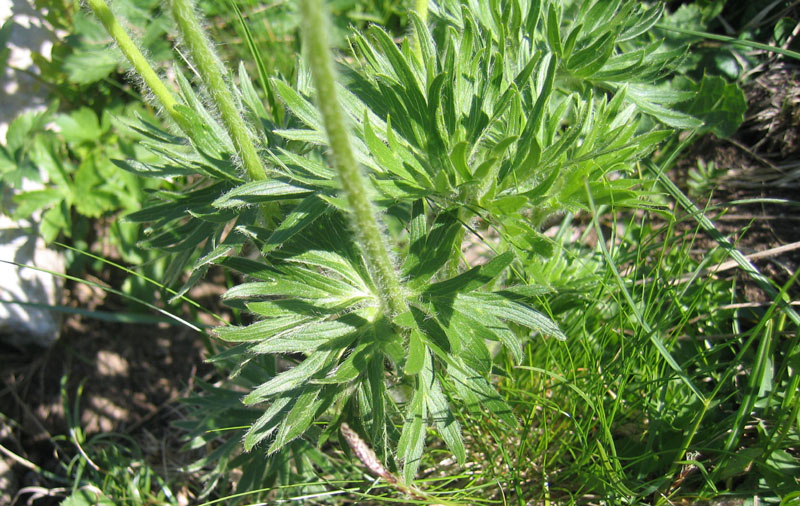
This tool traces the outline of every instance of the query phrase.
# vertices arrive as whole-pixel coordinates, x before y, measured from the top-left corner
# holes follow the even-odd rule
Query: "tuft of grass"
[[[67,496],[61,504],[68,506],[80,506],[88,504],[101,505],[116,505],[117,504],[179,506],[179,499],[166,477],[166,469],[158,470],[143,457],[138,441],[121,433],[103,433],[88,437],[81,428],[79,406],[83,385],[80,384],[71,407],[66,387],[67,381],[66,375],[62,380],[62,399],[65,416],[68,426],[68,441],[77,451],[74,457],[68,462],[62,464],[64,474],[72,480],[71,489],[63,491]]]
[[[616,229],[607,252],[580,242],[561,244],[562,256],[577,253],[597,259],[593,275],[566,279],[559,295],[549,303],[564,331],[577,339],[532,343],[525,348],[525,361],[516,365],[506,359],[497,364],[498,388],[522,421],[521,429],[511,431],[488,414],[458,415],[467,432],[467,469],[475,473],[453,486],[478,483],[486,499],[511,504],[550,503],[567,504],[598,500],[629,504],[662,504],[709,501],[721,496],[755,497],[768,502],[790,497],[797,484],[798,401],[795,388],[800,380],[793,362],[797,355],[797,332],[776,300],[764,306],[765,311],[754,318],[730,303],[735,300],[736,280],[711,277],[706,269],[722,261],[724,249],[709,252],[707,261],[691,252],[702,227],[678,229],[679,222],[652,215],[629,216],[621,222],[612,215],[596,215],[591,221]],[[699,399],[650,342],[650,331],[659,334],[704,397]],[[627,305],[624,289],[641,309],[648,331]],[[457,476],[455,467],[437,470],[434,462],[425,461],[432,474]],[[627,273],[621,286],[605,262]],[[564,224],[557,233],[567,237],[577,230]],[[796,274],[781,288],[781,294],[796,284]]]

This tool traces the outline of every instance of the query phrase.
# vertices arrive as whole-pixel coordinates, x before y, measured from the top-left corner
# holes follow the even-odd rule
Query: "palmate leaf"
[[[368,322],[363,316],[351,313],[335,320],[320,321],[292,328],[291,330],[275,335],[271,338],[264,338],[258,341],[254,346],[250,347],[249,351],[255,353],[306,353],[326,348],[344,347],[353,342],[354,338],[358,337],[359,323]]]
[[[262,182],[247,182],[232,158],[232,143],[187,80],[178,76],[184,103],[178,108],[192,124],[185,139],[148,125],[138,127],[148,148],[165,160],[157,164],[122,163],[124,169],[151,176],[179,178],[195,173],[187,190],[154,192],[150,208],[129,216],[132,221],[152,223],[148,245],[179,253],[181,261],[196,267],[192,280],[213,263],[239,271],[245,279],[226,293],[225,301],[252,314],[254,323],[218,329],[217,335],[231,346],[219,354],[216,364],[232,370],[233,396],[248,406],[232,412],[246,451],[261,445],[275,456],[259,469],[246,453],[236,459],[251,466],[242,482],[256,486],[279,471],[272,466],[289,466],[289,453],[313,447],[316,422],[357,421],[381,456],[398,455],[407,481],[412,482],[423,455],[428,428],[434,428],[461,463],[466,456],[460,426],[451,409],[462,408],[516,425],[514,413],[493,387],[493,357],[486,340],[501,343],[516,362],[523,358],[524,347],[533,334],[565,339],[557,324],[532,302],[547,289],[525,284],[534,277],[527,260],[554,255],[553,242],[538,230],[549,215],[587,208],[586,187],[597,201],[633,207],[646,207],[649,195],[634,184],[635,164],[654,150],[668,132],[652,130],[647,114],[671,127],[698,128],[699,121],[688,113],[708,113],[706,102],[691,111],[673,109],[689,96],[671,86],[655,86],[681,53],[665,51],[646,34],[663,12],[661,4],[646,10],[623,0],[576,2],[444,0],[433,3],[427,23],[410,13],[417,44],[397,42],[377,25],[351,38],[356,55],[340,62],[340,100],[353,132],[355,153],[372,186],[369,193],[382,216],[391,216],[389,243],[398,244],[398,265],[410,311],[392,318],[382,315],[373,277],[352,237],[360,232],[348,222],[336,170],[327,161],[328,141],[305,67],[298,68],[294,82],[268,77],[260,64],[258,78],[270,106],[268,111],[241,65],[239,97],[258,124],[256,137],[271,143],[262,153],[271,178]],[[477,215],[500,235],[494,259],[456,274],[464,230]],[[275,226],[264,224],[257,211],[267,202],[279,210]],[[396,396],[392,389],[411,389],[410,395]]]
[[[425,355],[427,352],[423,340],[424,338],[421,332],[417,329],[412,329],[409,337],[408,352],[404,369],[404,373],[408,375],[415,375],[419,373],[423,367]]]
[[[421,293],[422,300],[429,305],[425,308],[417,307],[416,319],[418,324],[428,329],[427,337],[439,341],[441,347],[448,348],[455,354],[461,355],[472,363],[472,368],[486,374],[491,361],[481,339],[500,341],[512,354],[516,360],[522,359],[522,342],[503,321],[510,321],[546,335],[564,339],[564,335],[553,321],[519,301],[513,294],[526,292],[524,286],[516,290],[512,286],[508,292],[487,293],[474,291],[492,281],[504,271],[515,256],[509,251],[494,258],[484,265],[475,267],[455,277],[428,285]],[[432,327],[434,321],[439,322],[441,332]],[[535,293],[546,293],[541,288],[536,287]],[[417,368],[415,355],[412,370]]]
[[[386,384],[385,357],[382,353],[376,353],[367,366],[367,373],[359,385],[357,397],[357,404],[361,420],[371,436],[377,450],[385,455],[394,450],[394,443],[396,439],[396,430],[387,423],[387,403],[383,402],[386,397],[388,389]]]
[[[378,344],[376,340],[372,338],[366,340],[362,335],[359,343],[338,365],[323,378],[316,378],[310,381],[313,384],[347,385],[356,380],[362,375],[365,370],[367,365],[378,350]]]
[[[427,383],[426,388],[426,400],[427,408],[430,413],[437,430],[450,450],[456,457],[459,464],[463,465],[466,457],[466,453],[459,423],[456,419],[441,387],[439,380],[433,376],[431,369],[430,374],[426,374],[428,368],[424,367],[418,379]]]
[[[454,388],[456,394],[462,399],[465,406],[471,413],[498,418],[511,427],[516,427],[519,423],[511,408],[506,401],[501,398],[496,389],[484,376],[472,370],[465,364],[448,364],[447,371],[450,380],[448,384]]]
[[[301,121],[306,126],[317,132],[324,132],[322,120],[317,109],[312,103],[301,96],[297,91],[281,80],[273,78],[270,81],[278,95],[295,117]]]
[[[198,209],[209,205],[230,187],[224,182],[180,193],[173,193],[162,191],[153,193],[153,200],[143,209],[126,215],[125,219],[130,222],[143,223],[159,221],[163,223],[182,218],[186,216],[186,212],[193,209]],[[157,200],[163,203],[156,204]]]
[[[307,227],[311,225],[321,216],[330,210],[327,203],[321,199],[315,193],[305,198],[295,207],[286,216],[279,226],[273,230],[261,246],[263,254],[267,254],[272,250],[284,244]]]
[[[475,291],[497,277],[511,262],[513,255],[508,253],[496,257],[488,263],[447,280],[429,285],[421,294],[422,304],[412,303],[410,318],[400,317],[398,323],[411,329],[404,373],[416,376],[416,388],[408,409],[397,451],[404,464],[404,475],[410,480],[416,471],[429,415],[435,427],[457,459],[463,458],[464,448],[459,424],[453,417],[450,404],[444,394],[442,384],[472,412],[495,416],[512,426],[518,424],[512,410],[487,379],[492,361],[484,339],[498,340],[508,347],[516,359],[522,358],[521,341],[507,323],[514,323],[544,334],[564,338],[563,334],[553,321],[518,300],[547,291],[537,287],[523,287],[505,292],[488,293]],[[447,375],[435,376],[433,354],[446,365]],[[412,237],[425,227],[421,216],[412,221]]]
[[[567,338],[556,324],[549,318],[525,304],[514,299],[513,295],[507,296],[502,292],[489,293],[483,292],[470,294],[449,294],[445,296],[425,298],[429,305],[423,307],[419,305],[412,306],[412,313],[420,331],[424,334],[425,342],[434,346],[443,353],[449,353],[467,362],[473,370],[482,370],[485,375],[489,372],[487,368],[490,363],[482,339],[488,339],[502,342],[517,360],[522,356],[522,341],[508,325],[507,321],[526,327],[545,336],[555,337],[562,340]]]
[[[266,319],[245,327],[223,327],[215,331],[216,335],[225,341],[230,342],[253,342],[268,341],[275,337],[279,337],[284,333],[288,333],[292,330],[296,330],[298,326],[309,322],[313,318],[300,314],[284,313],[277,317]]]
[[[313,352],[299,364],[279,374],[256,388],[243,398],[244,404],[255,404],[263,401],[270,397],[280,393],[295,389],[306,384],[311,377],[319,373],[324,376],[333,366],[337,357],[337,350],[322,350]]]
[[[515,7],[498,13],[477,5],[464,10],[459,2],[446,2],[431,11],[452,26],[435,33],[445,35],[430,39],[426,51],[439,51],[421,74],[414,58],[409,59],[376,28],[366,36],[357,35],[355,45],[367,64],[362,73],[347,74],[357,97],[383,121],[394,120],[399,137],[409,143],[431,181],[429,197],[450,198],[457,185],[465,183],[460,200],[467,205],[476,201],[484,208],[493,209],[492,197],[506,199],[522,192],[531,199],[521,207],[534,208],[534,226],[566,203],[571,210],[587,208],[586,196],[570,190],[561,196],[564,185],[581,177],[559,168],[580,149],[587,153],[603,153],[604,127],[595,123],[593,102],[605,100],[608,88],[615,89],[640,110],[655,114],[671,126],[698,127],[699,121],[665,106],[669,94],[643,98],[639,95],[626,96],[624,88],[603,82],[594,75],[603,72],[607,62],[627,54],[620,51],[619,40],[632,41],[662,13],[658,7],[646,12],[640,24],[631,4],[594,2],[580,8],[577,19],[567,33],[561,33],[566,13],[554,8],[544,9],[544,22],[540,24],[539,6],[524,7],[514,15]],[[611,63],[607,72],[626,72],[631,80],[652,80],[674,56],[655,55],[658,44],[641,44],[636,57]],[[364,135],[374,157],[397,179],[409,180],[408,164],[399,165],[397,153],[387,135],[386,142],[370,120],[364,120]],[[594,181],[610,172],[628,169],[650,148],[633,142],[625,147],[607,147],[622,156],[622,160],[593,159],[596,169],[587,175]],[[551,55],[524,45],[513,47],[515,37],[507,34],[501,19],[519,17],[516,28],[536,26],[535,32],[520,32],[520,36],[546,41],[557,50],[571,49],[569,59],[562,62],[555,49]],[[411,188],[376,180],[376,185],[385,196],[398,201],[415,195]],[[615,205],[636,206],[648,195],[637,190],[614,201]],[[565,101],[571,85],[576,97],[585,97],[587,90],[598,89],[597,99]],[[487,32],[512,44],[513,52],[485,36]],[[563,131],[562,118],[572,115],[580,121]],[[415,93],[423,82],[429,83],[428,95]],[[638,118],[633,117],[625,124],[635,132]],[[442,160],[435,154],[442,151],[441,142],[450,159]],[[564,72],[576,72],[572,79],[562,80]],[[594,134],[590,143],[578,141]],[[495,173],[500,174],[497,185],[493,182]],[[519,193],[520,181],[527,182]],[[556,79],[560,88],[553,90]],[[492,152],[492,146],[503,146]]]
[[[182,72],[176,72],[176,78],[186,105],[179,104],[176,108],[189,120],[192,127],[191,131],[187,132],[200,151],[219,156],[226,154],[235,153],[233,142],[227,132],[211,114]]]
[[[313,301],[352,301],[369,296],[356,287],[335,278],[326,276],[310,269],[299,266],[283,264],[276,268],[270,281],[254,283],[245,283],[231,289],[226,293],[225,298],[261,298],[281,296],[306,299]]]
[[[405,151],[405,157],[396,151],[399,149],[406,150],[406,147],[400,145],[388,146],[376,133],[373,129],[369,119],[365,114],[363,126],[366,143],[372,154],[381,168],[400,178],[409,184],[417,186],[421,184],[424,187],[433,188],[433,184],[426,174],[403,162],[403,158],[407,159],[411,156],[409,152]],[[386,128],[391,128],[390,122]]]
[[[344,394],[341,390],[331,387],[324,388],[320,387],[305,389],[301,395],[297,396],[294,406],[284,419],[269,450],[269,454],[274,454],[290,441],[305,432],[314,420],[329,406],[335,402],[336,398]]]
[[[293,401],[296,397],[296,392],[287,392],[282,396],[275,398],[270,405],[258,419],[252,423],[246,433],[244,441],[244,447],[246,451],[249,451],[265,438],[270,436],[278,427],[282,419],[288,412],[287,408],[291,406]]]
[[[463,326],[467,327],[480,338],[498,340],[511,354],[514,360],[518,362],[523,359],[523,340],[512,330],[499,318],[493,314],[485,313],[474,313],[461,311],[457,313],[459,318],[463,319]],[[479,371],[483,367],[477,367]]]
[[[360,257],[342,228],[341,217],[326,216],[302,230],[269,256],[271,263],[232,258],[223,259],[223,263],[259,280],[238,285],[226,293],[225,300],[245,302],[247,309],[263,318],[247,326],[219,328],[216,334],[223,340],[234,343],[246,343],[246,353],[280,355],[295,363],[282,372],[259,380],[241,400],[248,405],[265,405],[266,412],[250,427],[245,437],[245,448],[250,449],[266,438],[272,437],[268,452],[275,452],[306,431],[312,422],[339,396],[353,391],[351,384],[367,377],[372,364],[380,364],[382,373],[383,361],[375,362],[373,356],[382,356],[384,345],[376,339],[380,328],[384,344],[387,327],[380,322],[380,313]],[[383,412],[382,390],[381,397],[373,400],[373,413]]]
[[[184,176],[194,174],[194,170],[178,165],[158,165],[143,163],[136,160],[110,160],[113,164],[122,169],[142,177],[150,177],[167,178],[177,176]]]
[[[264,130],[264,123],[269,121],[270,115],[257,93],[254,87],[250,77],[246,70],[244,62],[240,62],[238,71],[239,77],[241,100],[247,107],[251,121],[251,125],[255,125],[260,126],[259,133],[267,134],[268,132]]]
[[[427,416],[429,412],[438,431],[459,462],[463,464],[465,457],[465,452],[460,425],[453,415],[448,402],[434,373],[434,364],[430,352],[426,351],[423,358],[423,363],[420,373],[416,378],[416,387],[414,397],[409,405],[408,414],[406,418],[398,445],[398,455],[404,463],[404,473],[410,481],[413,477],[419,465],[419,461],[424,445]]]
[[[704,126],[702,121],[688,114],[669,108],[663,104],[663,97],[658,97],[652,92],[643,92],[639,89],[629,89],[628,95],[629,99],[643,111],[649,114],[670,127],[682,129],[696,129]]]
[[[159,144],[164,144],[168,146],[185,146],[189,144],[189,140],[183,137],[177,136],[170,133],[149,121],[139,113],[135,113],[136,121],[131,120],[126,117],[119,118],[119,122],[145,138],[154,141]]]
[[[382,422],[385,410],[382,374],[385,349],[378,337],[392,331],[381,320],[371,290],[371,283],[355,249],[338,223],[338,217],[323,217],[273,253],[271,264],[241,259],[228,259],[224,263],[260,280],[232,288],[226,295],[227,300],[243,300],[250,311],[265,318],[248,326],[218,329],[218,336],[226,341],[247,343],[247,352],[258,354],[302,354],[299,363],[253,387],[243,400],[248,405],[266,405],[266,411],[250,428],[245,437],[245,448],[251,449],[266,438],[272,438],[268,452],[278,451],[294,438],[304,433],[313,421],[331,405],[333,399],[352,391],[352,384],[365,382],[379,389],[370,388],[369,401],[359,403],[375,423]],[[486,378],[491,359],[483,339],[493,339],[512,344],[514,357],[520,356],[519,340],[498,315],[500,302],[508,300],[499,295],[483,304],[486,314],[477,313],[480,323],[460,312],[445,319],[447,311],[441,311],[433,318],[422,313],[418,328],[411,329],[411,342],[405,365],[407,374],[416,377],[418,390],[411,407],[413,413],[411,424],[403,429],[399,454],[405,463],[405,473],[412,476],[423,450],[427,423],[431,422],[453,453],[463,461],[464,449],[459,423],[453,417],[443,386],[468,405],[480,403],[511,424],[513,417]],[[425,286],[419,295],[438,309],[436,302],[452,304],[465,292],[473,292],[498,277],[512,261],[514,255],[507,253],[451,279]],[[461,358],[436,356],[449,365],[443,371],[456,370],[451,380],[434,374],[434,362],[429,346],[432,342],[440,352],[460,353]],[[419,240],[435,238],[436,234],[427,235],[424,214],[419,212],[412,236]],[[416,247],[422,257],[437,244],[433,243]],[[383,431],[372,424],[369,429],[377,438]],[[529,319],[540,314],[519,309]],[[512,315],[511,321],[524,321],[524,316]],[[381,374],[371,379],[373,369]],[[439,267],[429,267],[433,274]]]
[[[441,213],[432,225],[426,236],[415,238],[415,242],[412,246],[421,252],[417,255],[409,255],[403,268],[409,277],[408,285],[413,289],[422,287],[449,259],[453,248],[454,242],[458,237],[462,225],[457,219],[454,213]]]

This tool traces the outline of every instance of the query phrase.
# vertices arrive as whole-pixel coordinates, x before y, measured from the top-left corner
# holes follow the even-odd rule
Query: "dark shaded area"
[[[752,261],[764,275],[780,284],[786,283],[800,265],[800,149],[800,66],[778,60],[766,66],[767,71],[749,81],[745,86],[748,108],[744,123],[730,139],[722,139],[709,135],[693,146],[676,168],[674,178],[707,214],[723,234],[729,237],[745,255],[754,255]],[[769,298],[737,269],[737,274],[744,285],[744,296],[750,302],[770,302]],[[700,250],[713,248],[716,244],[708,238],[699,242]],[[798,288],[793,286],[790,291],[797,300]]]
[[[54,495],[34,500],[35,505],[59,504],[65,493],[56,491],[60,487],[71,487],[71,477],[65,467],[80,452],[70,434],[70,428],[83,431],[85,435],[84,449],[90,458],[129,458],[139,464],[146,463],[169,481],[170,477],[182,486],[192,481],[179,470],[198,456],[183,450],[182,433],[171,425],[182,418],[184,408],[177,402],[192,390],[196,378],[209,379],[214,370],[203,362],[204,352],[203,336],[188,327],[165,324],[137,324],[109,322],[73,315],[65,318],[60,339],[48,350],[0,348],[0,445],[53,474],[44,475],[16,462],[13,466],[19,488],[54,490]],[[100,290],[70,283],[64,296],[71,306],[95,309],[109,312],[129,310],[124,302]],[[207,294],[197,293],[200,299],[218,298],[217,290],[207,290]],[[25,504],[35,493],[20,495],[16,504]],[[190,498],[192,492],[183,491]]]

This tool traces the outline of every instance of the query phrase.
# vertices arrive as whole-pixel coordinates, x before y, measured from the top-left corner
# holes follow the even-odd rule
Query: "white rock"
[[[6,262],[22,264],[60,273],[64,273],[64,260],[60,254],[46,248],[42,239],[32,233],[36,230],[35,223],[13,221],[10,217],[0,214],[0,265],[0,340],[19,346],[37,345],[47,347],[59,337],[60,316],[45,308],[61,303],[61,278],[29,268],[23,268]],[[2,91],[0,95],[0,139],[4,139],[10,121],[24,110],[41,110],[46,106],[47,91],[28,72],[38,74],[31,57],[33,51],[49,57],[53,36],[40,12],[25,0],[0,1],[0,25],[13,16],[14,25],[11,32],[9,66],[24,71],[17,71],[7,68],[2,78]],[[9,208],[10,197],[7,186],[2,196],[4,210]],[[26,181],[25,190],[38,189]]]
[[[12,504],[16,493],[18,489],[18,481],[15,473],[10,464],[2,458],[0,458],[0,504]]]
[[[37,9],[27,0],[2,0],[0,4],[0,26],[13,17],[13,24],[9,43],[10,53],[7,66],[0,78],[2,82],[0,96],[0,139],[4,139],[10,121],[20,113],[26,110],[45,110],[49,90],[31,74],[39,74],[38,68],[33,64],[32,53],[36,52],[49,59],[55,36],[43,17],[41,11]]]
[[[32,266],[58,273],[64,273],[64,258],[57,252],[47,248],[41,238],[31,234],[6,216],[0,215],[0,261],[0,307],[0,339],[15,346],[27,346],[32,344],[48,348],[58,337],[61,321],[60,315],[45,307],[61,304],[62,278],[28,267],[20,267],[6,262]],[[10,303],[11,301],[24,303]]]

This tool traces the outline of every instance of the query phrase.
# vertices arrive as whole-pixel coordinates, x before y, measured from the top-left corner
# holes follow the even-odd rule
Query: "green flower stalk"
[[[223,78],[222,66],[203,30],[195,13],[193,3],[189,0],[171,0],[172,12],[186,45],[199,72],[215,104],[241,158],[249,179],[253,181],[266,179],[266,172],[244,121],[237,108],[232,95]]]
[[[415,0],[415,10],[417,14],[423,22],[423,23],[427,21],[428,9],[428,0]]]
[[[427,22],[428,8],[428,0],[415,0],[414,6],[414,10],[424,25]],[[415,55],[418,61],[424,69],[425,63],[423,60],[422,52],[419,40],[415,36],[412,40],[412,47]]]
[[[104,26],[128,60],[170,116],[185,133],[190,131],[187,121],[175,108],[178,103],[166,86],[119,22],[104,0],[87,0],[88,5]]]
[[[343,111],[337,98],[334,69],[329,43],[327,15],[322,0],[301,0],[300,5],[303,22],[302,27],[303,41],[317,94],[317,103],[322,115],[333,156],[333,160],[351,210],[350,219],[366,262],[377,286],[385,315],[390,318],[408,310],[402,287],[392,264],[377,217],[377,213],[369,197],[368,185],[356,161],[349,138],[348,126]]]

